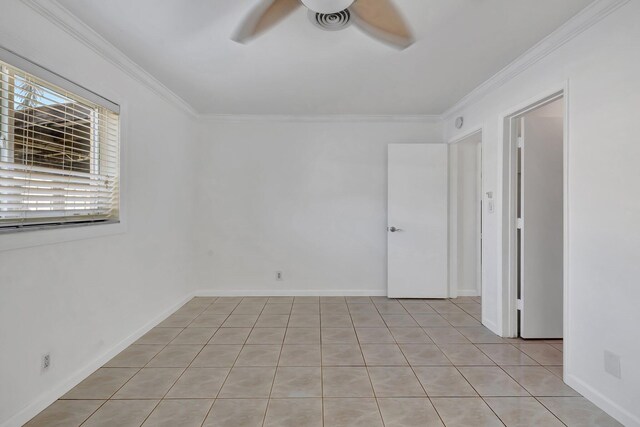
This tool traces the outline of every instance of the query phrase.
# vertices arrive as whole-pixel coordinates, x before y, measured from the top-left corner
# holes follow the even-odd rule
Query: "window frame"
[[[125,160],[123,147],[126,140],[127,128],[126,114],[127,108],[126,102],[114,102],[109,99],[121,99],[119,95],[111,93],[109,98],[100,95],[52,71],[0,46],[0,60],[14,67],[18,68],[47,82],[104,107],[118,114],[119,130],[119,136],[118,147],[120,160],[118,166],[117,175],[119,183],[118,218],[100,221],[74,222],[51,224],[40,224],[17,228],[7,228],[0,231],[0,252],[8,250],[94,238],[125,233],[127,229],[126,197]]]

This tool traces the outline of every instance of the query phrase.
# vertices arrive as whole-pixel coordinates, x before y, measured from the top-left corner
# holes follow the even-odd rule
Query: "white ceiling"
[[[416,34],[417,43],[404,51],[397,51],[368,37],[353,26],[340,32],[324,32],[307,21],[306,11],[303,7],[271,31],[247,45],[235,44],[229,37],[248,11],[261,0],[59,0],[59,2],[195,108],[202,114],[439,114],[587,6],[591,0],[394,0]]]

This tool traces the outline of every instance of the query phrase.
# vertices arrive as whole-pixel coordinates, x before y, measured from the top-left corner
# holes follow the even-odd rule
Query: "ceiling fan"
[[[379,40],[401,49],[409,47],[414,41],[411,31],[391,0],[264,0],[249,13],[232,38],[236,42],[245,43],[275,26],[283,19],[303,5],[309,10],[308,15],[311,22],[322,29],[334,31],[344,29],[352,23],[371,36]]]

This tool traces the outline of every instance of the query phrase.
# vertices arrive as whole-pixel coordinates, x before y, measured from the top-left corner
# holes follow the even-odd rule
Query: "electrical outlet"
[[[277,271],[276,274],[276,280],[279,281],[283,281],[283,273],[281,271]]]
[[[621,365],[620,356],[619,356],[606,350],[604,352],[604,367],[605,371],[616,378],[621,379]]]
[[[42,356],[42,370],[46,370],[50,367],[51,363],[51,357],[49,353],[48,353]]]

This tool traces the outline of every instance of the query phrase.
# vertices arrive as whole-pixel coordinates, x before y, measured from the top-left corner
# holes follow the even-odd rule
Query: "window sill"
[[[122,234],[126,232],[126,225],[122,222],[104,223],[88,224],[80,226],[62,226],[54,228],[48,228],[2,234],[0,234],[0,252],[10,250],[41,246],[102,237],[113,235]]]

